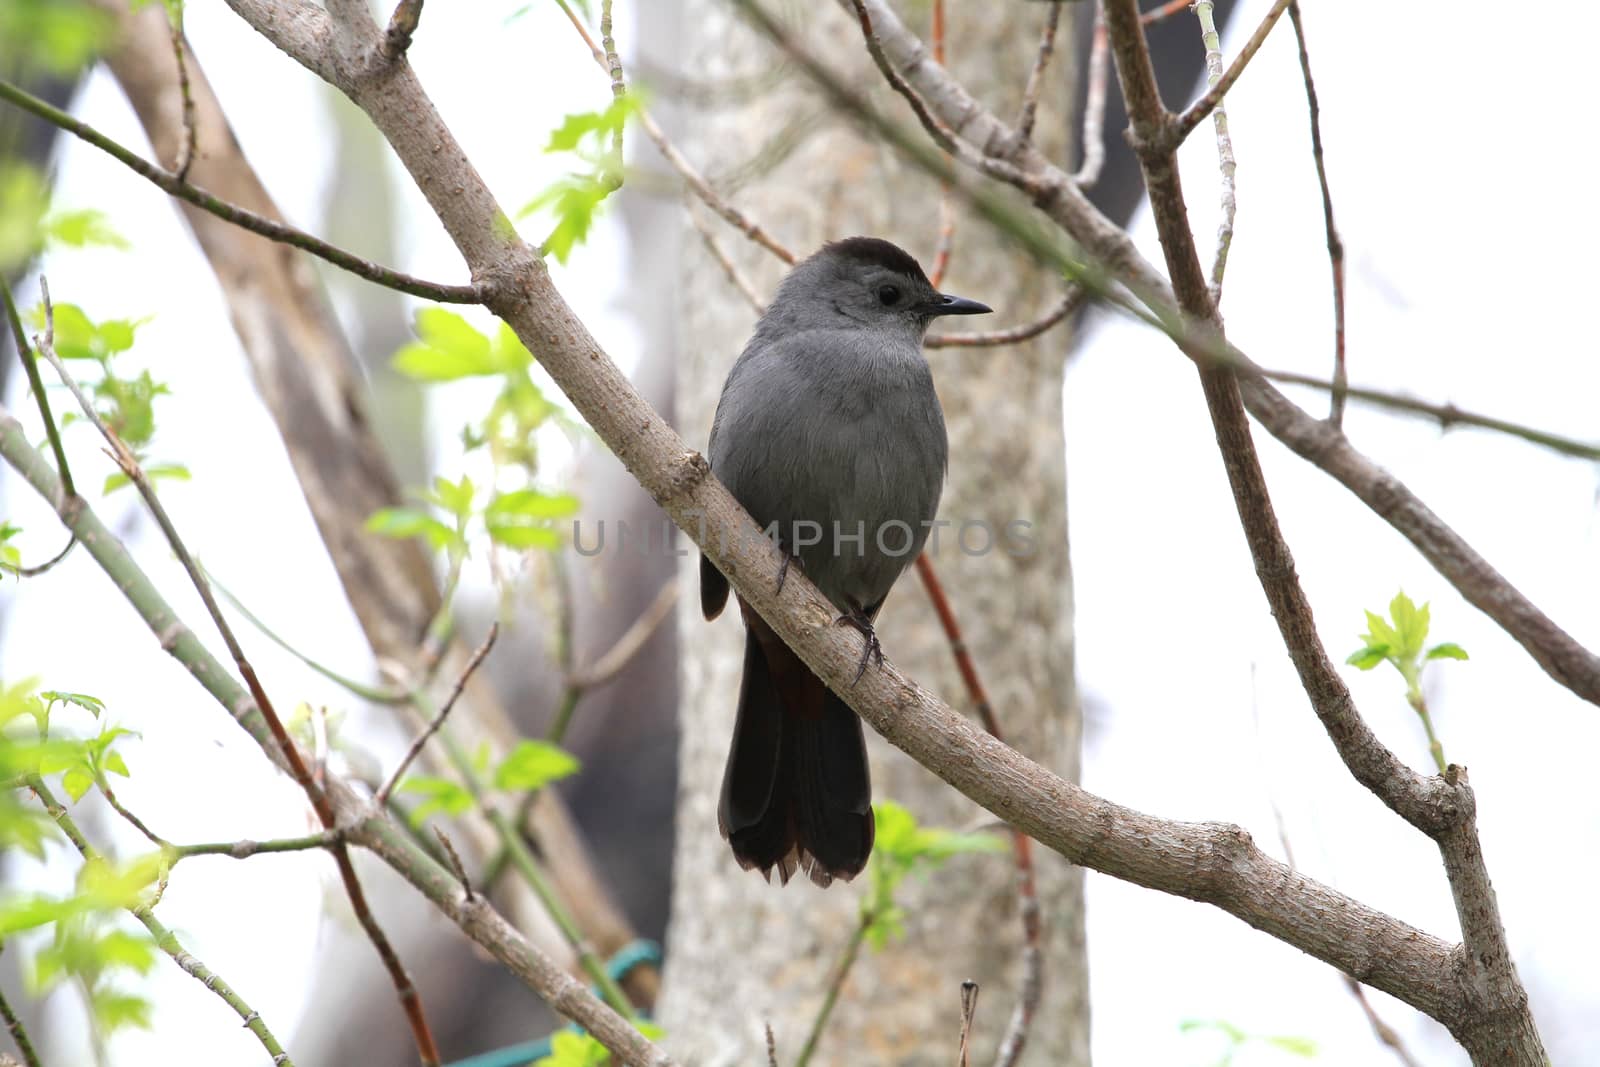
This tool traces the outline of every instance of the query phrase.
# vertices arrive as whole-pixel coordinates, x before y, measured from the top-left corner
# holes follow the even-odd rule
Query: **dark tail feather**
[[[774,867],[785,884],[798,865],[817,884],[825,887],[835,878],[850,880],[865,867],[873,842],[874,831],[866,750],[860,720],[757,618],[747,632],[745,659],[737,716],[719,804],[719,826],[743,869],[759,868],[769,878]]]

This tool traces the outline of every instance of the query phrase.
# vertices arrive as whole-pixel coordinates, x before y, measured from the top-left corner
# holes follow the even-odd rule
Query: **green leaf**
[[[45,243],[76,248],[94,246],[109,247],[125,250],[131,247],[128,241],[113,228],[104,212],[91,208],[54,213],[43,221]]]
[[[1434,646],[1427,651],[1425,659],[1430,660],[1443,659],[1468,660],[1469,656],[1465,649],[1453,642],[1444,642]]]
[[[34,168],[25,164],[8,164],[0,167],[0,273],[10,273],[19,269],[39,251],[42,245],[41,221],[48,207],[49,197],[48,185],[42,175]],[[8,36],[5,31],[7,4],[0,4],[0,52]]]
[[[551,1036],[550,1054],[534,1061],[534,1067],[603,1067],[610,1062],[609,1052],[603,1044],[589,1034],[562,1029]]]
[[[1413,660],[1420,654],[1427,637],[1430,623],[1429,605],[1425,603],[1418,607],[1402,590],[1392,600],[1389,609],[1394,628],[1400,639],[1396,647],[1397,653],[1408,661]]]
[[[154,464],[143,467],[146,476],[152,483],[158,480],[191,481],[192,475],[188,468],[180,464]],[[120,471],[109,473],[104,482],[102,492],[104,496],[133,484],[131,478]]]
[[[92,775],[84,768],[75,766],[67,770],[62,777],[62,786],[74,803],[81,799],[92,787],[94,783]]]
[[[492,361],[502,372],[523,369],[531,365],[534,360],[532,353],[525,346],[510,325],[502,320],[499,325],[491,351]]]
[[[413,826],[420,826],[430,815],[441,811],[452,816],[458,816],[472,809],[474,803],[471,793],[458,783],[445,779],[427,776],[413,776],[403,780],[397,788],[401,792],[418,794],[426,798],[412,810],[409,817]]]
[[[438,550],[459,542],[460,538],[455,530],[421,510],[404,507],[381,508],[369,517],[366,523],[366,530],[387,537],[401,539],[419,536],[424,537],[434,549]]]
[[[531,519],[559,519],[569,517],[577,513],[580,506],[578,498],[568,492],[548,494],[535,489],[524,489],[498,495],[485,510],[486,517],[493,518],[516,516]]]
[[[514,522],[488,521],[485,526],[492,541],[509,548],[520,550],[536,549],[557,550],[562,547],[563,542],[559,534],[547,527],[530,525]]]
[[[1313,1058],[1317,1055],[1318,1047],[1315,1041],[1307,1037],[1288,1035],[1273,1035],[1264,1037],[1260,1040],[1273,1047],[1306,1058]]]
[[[96,697],[84,694],[51,690],[39,692],[39,697],[46,702],[49,708],[53,709],[56,704],[70,704],[83,708],[96,717],[105,709],[104,703]]]
[[[130,1026],[145,1029],[151,1029],[151,1014],[153,1006],[146,998],[133,994],[112,990],[96,990],[91,996],[93,1015],[103,1031],[111,1031]]]
[[[602,175],[571,175],[558,181],[523,207],[517,214],[520,218],[548,208],[556,219],[554,228],[544,242],[543,253],[555,256],[558,262],[565,263],[574,247],[586,240],[602,203],[616,186]]]
[[[558,746],[539,740],[523,740],[517,744],[496,769],[494,780],[497,789],[514,791],[535,790],[576,773],[582,767],[579,760]]]
[[[111,40],[116,25],[108,15],[83,3],[60,0],[5,0],[0,6],[0,64],[13,69],[21,59],[59,75],[71,75],[91,60],[99,49]]]
[[[439,307],[418,310],[415,323],[420,340],[401,347],[392,364],[399,372],[420,381],[445,381],[496,373],[498,369],[489,339],[458,314]]]
[[[453,482],[441,476],[435,476],[431,490],[425,497],[460,519],[471,515],[476,490],[473,481],[464,475],[459,481]]]
[[[1347,657],[1346,663],[1364,671],[1371,670],[1386,660],[1389,654],[1389,648],[1385,645],[1365,647]]]
[[[1403,643],[1393,627],[1381,617],[1370,611],[1365,612],[1368,625],[1368,633],[1361,638],[1369,648],[1382,646],[1396,651],[1403,647]]]
[[[100,763],[105,771],[124,777],[131,777],[130,772],[121,754],[114,751],[108,751]]]
[[[154,967],[157,957],[157,948],[149,937],[114,928],[98,938],[95,946],[97,955],[102,966],[123,968],[143,974],[147,973]]]

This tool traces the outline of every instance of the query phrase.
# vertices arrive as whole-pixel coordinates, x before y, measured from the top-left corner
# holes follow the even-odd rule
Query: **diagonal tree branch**
[[[1591,703],[1600,704],[1600,659],[1542,612],[1404,484],[1357,449],[1339,429],[1309,415],[1264,379],[1246,355],[1229,346],[1224,354],[1242,368],[1237,380],[1247,411],[1281,443],[1340,482],[1378,516],[1406,538],[1461,595],[1510,634],[1553,679]],[[998,155],[1022,175],[1017,186],[1039,210],[1075,242],[1085,257],[1140,297],[1164,325],[1183,322],[1166,278],[1140,254],[1128,235],[1091,205],[1071,177],[1026,143],[935,63],[930,62],[924,46],[883,0],[837,0],[847,11],[860,1],[870,13],[873,29],[888,59],[940,120],[966,141]],[[1185,344],[1186,353],[1198,360],[1214,356],[1205,346]],[[916,156],[916,163],[939,174],[933,161]],[[749,11],[751,0],[736,0]]]
[[[230,0],[230,5],[273,42],[313,70],[324,71],[375,120],[454,238],[477,278],[493,279],[488,303],[522,337],[539,343],[543,366],[646,490],[719,566],[755,610],[879,732],[974,800],[1073,861],[1145,885],[1217,905],[1443,1020],[1458,1021],[1465,1000],[1450,976],[1450,946],[1306,878],[1261,853],[1241,830],[1231,826],[1177,823],[1151,818],[1086,793],[976,729],[891,666],[870,673],[852,688],[858,645],[833,625],[834,612],[804,576],[791,575],[780,593],[776,581],[778,564],[758,529],[693,451],[646,405],[553,288],[547,272],[528,247],[497,224],[502,214],[409,69],[400,66],[378,79],[348,78],[339,57],[361,55],[378,31],[363,3],[329,0],[336,31],[319,37],[294,28],[261,0]],[[1455,790],[1438,784],[1436,811],[1417,816],[1438,826],[1451,825]]]
[[[342,778],[328,774],[323,792],[347,841],[369,849],[426,896],[437,908],[563,1015],[587,1029],[632,1066],[672,1067],[673,1061],[530,942],[479,894],[467,894],[451,871],[443,867]],[[255,699],[182,621],[112,531],[79,499],[75,507],[65,496],[54,469],[28,441],[24,427],[0,407],[0,456],[42,495],[128,601],[162,649],[179,662],[281,769],[289,770],[279,745],[256,708]]]
[[[1402,817],[1437,841],[1461,921],[1465,959],[1459,978],[1469,1010],[1449,1028],[1479,1065],[1511,1063],[1537,1067],[1545,1062],[1544,1051],[1508,949],[1475,828],[1475,800],[1461,768],[1448,769],[1442,779],[1424,779],[1402,764],[1366,729],[1317,634],[1309,603],[1295,573],[1292,555],[1278,527],[1232,367],[1202,363],[1199,373],[1231,488],[1259,578],[1301,682],[1340,755],[1352,774]],[[1195,245],[1178,176],[1172,117],[1161,103],[1135,0],[1107,0],[1107,29],[1132,124],[1132,139],[1139,157],[1173,287],[1184,313],[1220,328],[1216,307]],[[1444,803],[1452,810],[1444,821],[1426,821],[1438,802],[1438,785],[1455,794]]]

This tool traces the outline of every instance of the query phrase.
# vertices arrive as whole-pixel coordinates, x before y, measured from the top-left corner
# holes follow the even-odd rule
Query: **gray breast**
[[[949,452],[944,425],[928,366],[918,347],[830,331],[812,331],[747,349],[731,373],[719,404],[709,449],[712,469],[763,527],[778,522],[780,539],[796,548],[807,575],[842,610],[876,605],[921,549],[936,513]]]

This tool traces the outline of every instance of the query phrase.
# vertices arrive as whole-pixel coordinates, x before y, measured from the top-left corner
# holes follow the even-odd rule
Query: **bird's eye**
[[[895,305],[900,299],[900,291],[898,287],[886,284],[879,287],[877,291],[877,296],[881,304],[887,307]]]

